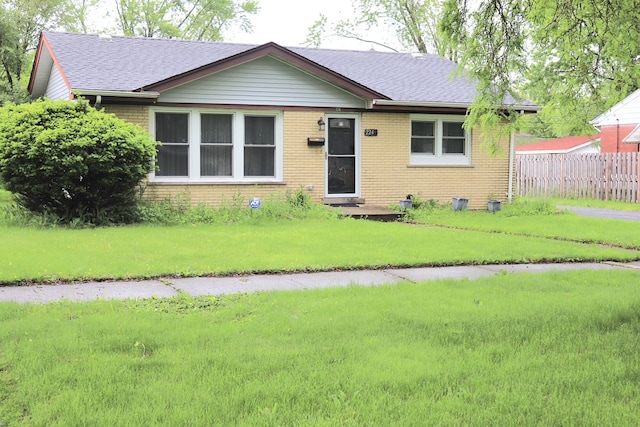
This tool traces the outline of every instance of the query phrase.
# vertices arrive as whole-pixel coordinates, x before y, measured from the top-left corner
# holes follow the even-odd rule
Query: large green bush
[[[137,197],[137,188],[152,167],[156,144],[144,130],[113,115],[97,110],[84,101],[52,101],[46,100],[30,104],[12,105],[0,109],[0,179],[6,188],[15,195],[18,203],[29,211],[56,216],[66,223],[77,220],[95,224],[127,222],[133,219]]]

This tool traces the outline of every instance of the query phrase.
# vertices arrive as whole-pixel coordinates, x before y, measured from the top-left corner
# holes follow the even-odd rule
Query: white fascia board
[[[126,91],[100,90],[72,89],[72,94],[78,96],[99,96],[114,97],[131,98],[154,99],[158,98],[161,94],[159,92],[147,91],[140,92]]]
[[[420,107],[433,107],[456,108],[462,108],[467,109],[473,104],[467,103],[452,103],[432,102],[410,101],[401,101],[391,100],[373,99],[373,105],[390,106]],[[509,107],[517,110],[534,111],[538,111],[542,108],[538,106],[524,105],[516,105],[506,105],[503,107]]]

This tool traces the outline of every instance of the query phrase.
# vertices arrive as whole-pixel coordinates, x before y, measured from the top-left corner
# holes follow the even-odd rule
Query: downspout
[[[620,140],[619,135],[620,127],[619,122],[619,118],[616,118],[616,152],[620,152],[619,142]]]
[[[510,204],[513,199],[513,177],[514,171],[515,149],[515,129],[512,129],[510,137],[509,154],[509,169],[508,192],[508,200]]]

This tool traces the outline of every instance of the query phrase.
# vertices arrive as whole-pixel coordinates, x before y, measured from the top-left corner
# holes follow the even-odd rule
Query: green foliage
[[[479,107],[480,115],[495,114],[487,106],[493,105],[509,109],[507,94],[525,96],[544,107],[541,118],[554,135],[581,134],[592,130],[588,122],[640,86],[640,34],[637,30],[637,24],[640,19],[640,10],[634,0],[576,2],[572,0],[505,0],[473,2],[466,0],[447,0],[440,28],[450,44],[457,46],[462,53],[462,63],[467,73],[479,81],[479,100],[474,107]]]
[[[509,217],[510,216],[537,216],[554,215],[559,214],[560,211],[556,208],[554,203],[547,199],[515,198],[513,202],[502,204],[502,210],[496,213],[497,215]]]
[[[223,30],[233,25],[238,25],[243,31],[251,31],[251,25],[249,15],[254,14],[259,10],[258,2],[254,0],[197,0],[193,1],[183,0],[168,1],[160,0],[116,0],[116,4],[120,29],[126,36],[134,36],[176,38],[195,40],[221,41]]]
[[[283,194],[273,194],[265,201],[259,209],[254,210],[248,207],[248,200],[243,197],[241,193],[236,193],[230,200],[224,199],[220,206],[215,208],[202,204],[192,205],[190,199],[184,195],[177,196],[158,201],[152,201],[144,200],[140,201],[138,209],[139,215],[139,221],[143,223],[169,225],[250,223],[259,220],[283,220],[288,219],[335,218],[338,214],[336,210],[313,202],[310,195],[302,189],[295,191],[288,190]]]
[[[383,26],[391,28],[395,33],[397,41],[404,49],[425,53],[434,53],[444,57],[455,58],[455,52],[447,47],[443,42],[443,38],[438,31],[438,22],[442,14],[443,0],[434,0],[401,2],[394,0],[352,0],[354,12],[353,17],[330,23],[326,16],[322,15],[310,28],[306,41],[308,45],[320,46],[323,36],[327,33],[345,38],[350,38],[373,43],[395,51],[383,38],[380,31],[376,31],[376,40],[367,40],[365,34]]]
[[[14,194],[19,205],[34,213],[56,216],[63,224],[75,221],[100,225],[117,222],[133,222],[138,193],[137,186],[147,176],[154,157],[156,144],[141,128],[91,107],[85,101],[40,101],[32,104],[4,107],[0,112],[0,173],[7,189]]]
[[[30,73],[30,67],[32,60],[29,53],[36,47],[40,32],[47,29],[60,28],[65,22],[70,20],[69,13],[71,6],[76,0],[0,0],[0,107],[7,102],[22,103],[28,99],[26,88]]]

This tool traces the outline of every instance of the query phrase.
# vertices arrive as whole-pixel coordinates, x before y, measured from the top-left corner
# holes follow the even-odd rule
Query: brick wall
[[[120,118],[136,124],[149,131],[149,106],[129,105],[105,105],[104,109],[106,112],[114,114]]]
[[[633,131],[637,125],[633,124],[634,125],[620,125],[619,127],[615,125],[606,126],[602,126],[600,135],[601,139],[601,152],[605,153],[610,152],[635,152],[639,151],[639,144],[626,144],[622,142],[626,136]]]
[[[501,153],[495,157],[490,157],[484,147],[478,131],[473,132],[471,152],[472,166],[445,167],[441,166],[409,166],[410,154],[410,116],[406,114],[393,114],[363,113],[362,128],[378,128],[378,137],[362,137],[362,196],[368,203],[384,205],[396,203],[408,194],[418,195],[423,199],[433,199],[443,202],[450,202],[453,197],[464,197],[469,199],[469,207],[475,209],[485,209],[490,195],[504,201],[507,197],[508,185],[508,164],[509,136],[500,139]]]
[[[388,205],[397,202],[408,194],[418,195],[423,199],[435,199],[441,202],[450,202],[452,197],[465,197],[469,199],[469,207],[473,209],[486,209],[486,203],[490,195],[505,201],[508,189],[508,135],[500,139],[501,153],[495,157],[488,156],[478,131],[473,132],[471,153],[473,165],[454,167],[431,166],[417,167],[409,165],[410,147],[410,114],[372,113],[362,113],[362,129],[371,128],[378,129],[378,137],[361,137],[361,196],[367,204]],[[280,197],[288,190],[295,191],[302,188],[317,201],[322,201],[325,193],[325,146],[309,146],[306,139],[310,137],[323,137],[325,133],[318,130],[317,120],[324,115],[319,112],[284,111],[284,182],[280,184],[197,184],[188,185],[149,184],[145,192],[146,197],[158,199],[181,195],[195,204],[201,202],[212,205],[228,203],[239,196],[244,202],[253,197],[265,199],[274,196]],[[147,106],[106,106],[105,110],[148,129],[149,123],[149,111]]]

